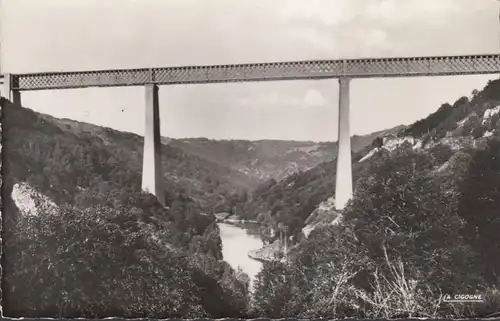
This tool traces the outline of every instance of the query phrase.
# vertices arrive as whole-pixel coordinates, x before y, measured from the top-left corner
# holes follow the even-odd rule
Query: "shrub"
[[[45,214],[35,217],[23,217],[19,219],[14,236],[6,240],[5,290],[4,294],[6,314],[17,314],[25,316],[76,317],[109,317],[113,316],[138,317],[200,316],[205,314],[200,302],[196,286],[191,279],[189,261],[168,243],[169,231],[157,229],[152,225],[142,224],[136,220],[135,215],[105,207],[97,206],[82,211],[64,206],[58,214]]]
[[[500,139],[490,140],[485,150],[479,150],[474,153],[468,169],[467,175],[462,181],[460,187],[461,196],[458,209],[459,216],[464,219],[466,223],[461,232],[467,243],[471,245],[480,256],[478,267],[475,268],[483,272],[487,282],[492,282],[497,280],[498,275],[500,275],[500,259],[498,259],[498,253],[500,253],[500,239],[498,231],[500,230],[500,214],[499,210],[500,202]]]
[[[456,213],[458,195],[448,181],[448,177],[434,177],[431,171],[434,166],[432,158],[427,155],[408,150],[397,152],[394,156],[374,166],[371,177],[358,187],[352,206],[347,208],[344,213],[345,222],[353,226],[354,232],[362,244],[367,256],[372,258],[385,274],[389,273],[382,250],[384,246],[391,257],[399,257],[411,267],[408,272],[411,277],[420,281],[436,284],[444,290],[466,289],[477,281],[474,275],[468,273],[474,254],[462,241],[459,232],[463,225],[463,221]]]

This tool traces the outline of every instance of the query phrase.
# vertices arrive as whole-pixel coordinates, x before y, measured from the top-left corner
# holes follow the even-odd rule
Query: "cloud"
[[[302,90],[291,95],[288,91],[281,91],[283,90],[263,93],[259,95],[236,98],[237,105],[241,107],[260,108],[264,107],[266,108],[271,107],[275,108],[290,107],[320,107],[326,104],[323,94],[318,89],[310,89],[306,90]]]
[[[429,51],[438,54],[469,50],[485,51],[486,42],[480,44],[467,34],[476,34],[486,38],[487,23],[498,25],[497,11],[498,5],[496,0],[252,0],[171,0],[167,1],[153,0],[134,1],[130,0],[3,0],[2,29],[4,67],[12,72],[33,72],[45,70],[107,68],[126,68],[194,64],[258,62],[276,60],[330,59],[334,58],[389,55],[397,56],[418,55]],[[54,60],[54,54],[61,57]]]
[[[299,106],[302,104],[302,100],[295,96],[291,96],[286,93],[275,91],[269,92],[255,96],[251,97],[238,98],[236,103],[240,106],[257,108],[262,107],[278,107],[276,106],[285,107],[290,107]]]
[[[275,1],[276,5],[279,3],[282,8],[279,12],[278,16],[281,18],[290,22],[295,22],[300,20],[307,21],[315,21],[327,26],[333,26],[343,22],[349,21],[354,15],[352,8],[352,2],[356,2],[356,0],[346,1],[335,1],[313,0],[288,0],[286,1]]]
[[[16,73],[41,71],[147,67],[202,64],[223,64],[271,61],[425,55],[449,55],[498,52],[498,2],[493,0],[219,0],[1,0],[2,4],[1,30],[3,71]],[[300,115],[288,120],[289,136],[297,138],[292,132],[306,119],[308,140],[332,137],[330,132],[321,131],[315,124],[324,122],[325,129],[335,132],[331,122],[335,108],[302,108],[325,105],[337,106],[337,89],[332,80],[237,84],[162,87],[163,108],[168,108],[169,117],[165,118],[168,135],[187,135],[194,130],[197,134],[218,135],[218,127],[229,123],[243,137],[254,135],[246,124],[253,116],[261,124],[269,124],[269,136],[284,137],[282,114],[287,113]],[[401,111],[398,106],[409,102],[434,108],[431,103],[424,100],[431,96],[439,103],[456,94],[456,88],[428,87],[437,92],[408,99],[410,92],[402,93],[402,80],[387,88],[369,93],[381,80],[374,80],[362,86],[362,81],[354,81],[352,87],[353,114],[357,106],[365,106],[353,122],[353,127],[369,131],[400,123],[405,115],[411,114],[411,118],[424,116],[409,110]],[[40,111],[68,110],[67,103],[89,111],[83,102],[92,100],[92,111],[85,114],[85,121],[100,122],[99,111],[110,105],[122,106],[128,110],[138,109],[134,115],[142,115],[138,108],[143,106],[143,90],[139,87],[135,94],[97,94],[90,99],[77,90],[67,94],[54,93],[42,102],[43,94],[33,93],[32,101]],[[387,123],[362,123],[366,108],[375,108],[370,100],[377,95],[377,108],[394,108],[399,115],[387,118]],[[106,126],[137,130],[134,120],[117,120],[110,110]],[[185,119],[194,120],[186,125]],[[131,88],[119,90],[127,93]]]
[[[418,21],[422,24],[424,18],[426,24],[432,24],[442,19],[446,19],[453,16],[458,10],[464,6],[464,1],[460,0],[417,0],[419,1],[411,0],[381,0],[379,1],[370,1],[362,15],[364,17],[376,20],[383,21],[387,24],[409,24]]]
[[[325,104],[325,100],[322,94],[317,90],[313,89],[309,89],[306,94],[304,98],[304,105],[307,107],[317,107],[324,106]]]

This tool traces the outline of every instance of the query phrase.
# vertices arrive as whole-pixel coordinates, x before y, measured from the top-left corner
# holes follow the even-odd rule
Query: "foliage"
[[[410,135],[414,137],[420,137],[429,132],[435,128],[446,118],[451,114],[453,110],[453,106],[446,103],[441,106],[436,112],[430,115],[426,118],[422,120],[417,121],[411,126],[405,130],[404,129],[403,135]]]
[[[168,243],[171,231],[155,229],[151,225],[141,226],[132,215],[105,207],[92,207],[82,211],[66,207],[55,215],[46,214],[36,217],[27,217],[18,221],[15,235],[7,240],[5,279],[7,290],[5,294],[6,309],[16,314],[35,317],[42,315],[58,317],[107,317],[119,315],[126,317],[160,317],[189,315],[194,316],[205,313],[196,292],[196,286],[191,279],[188,267],[188,260]],[[15,263],[15,269],[10,265]]]
[[[294,311],[297,307],[292,299],[293,295],[292,291],[292,282],[290,282],[291,275],[287,266],[277,261],[265,262],[264,266],[257,276],[255,283],[256,290],[254,296],[255,316],[272,318],[287,317],[295,316]]]
[[[259,311],[266,311],[274,317],[286,317],[292,313],[307,318],[369,317],[373,318],[430,317],[472,317],[492,315],[500,310],[500,300],[498,232],[500,228],[500,145],[499,134],[500,116],[495,115],[487,121],[480,121],[486,110],[498,105],[500,79],[489,83],[482,92],[476,92],[471,100],[463,96],[452,105],[444,104],[437,112],[407,128],[401,135],[410,135],[421,139],[425,148],[419,149],[402,145],[392,152],[381,150],[365,161],[354,165],[355,183],[355,197],[341,213],[341,226],[327,226],[315,229],[307,239],[302,239],[292,250],[288,264],[262,269],[256,292],[264,298],[259,297],[255,308]],[[301,204],[286,203],[294,197],[290,187],[317,186],[331,181],[331,176],[318,176],[322,168],[335,169],[332,161],[260,191],[252,202],[261,201],[259,220],[266,221]],[[447,293],[486,293],[486,301],[480,304],[460,305],[444,304],[441,295]],[[325,192],[320,188],[311,194],[301,190],[309,197],[319,194],[326,198]],[[376,140],[364,152],[382,146],[383,141]],[[492,137],[482,137],[487,130]],[[279,276],[286,277],[286,281],[279,282]],[[432,146],[424,144],[433,140]]]
[[[299,243],[287,270],[264,269],[260,280],[276,280],[276,273],[287,275],[287,282],[260,282],[256,292],[263,296],[255,307],[276,317],[285,317],[293,313],[306,317],[366,317],[425,316],[430,317],[475,315],[480,311],[492,311],[479,306],[472,310],[456,311],[439,302],[441,293],[481,293],[485,288],[480,284],[487,284],[476,264],[497,248],[492,244],[482,258],[461,234],[467,223],[459,214],[460,193],[455,189],[461,181],[450,180],[451,173],[444,175],[435,175],[433,170],[447,159],[438,153],[448,153],[446,149],[436,149],[433,154],[418,152],[408,149],[400,149],[388,157],[383,157],[377,162],[372,162],[369,171],[372,175],[357,186],[355,200],[342,212],[343,218],[341,226],[329,226],[312,232],[309,238]],[[277,303],[271,306],[266,305],[276,297],[285,297],[289,304]]]
[[[500,139],[494,139],[489,142],[486,149],[476,151],[469,166],[467,175],[463,180],[460,187],[461,195],[458,211],[459,215],[465,220],[466,224],[463,228],[461,233],[467,243],[471,245],[480,256],[476,269],[482,272],[488,282],[495,282],[500,274],[500,260],[498,256],[500,252],[500,216],[499,212],[500,196]]]
[[[237,273],[221,260],[222,256],[219,232],[212,216],[201,214],[215,204],[215,196],[229,194],[240,183],[232,184],[230,171],[168,146],[164,146],[163,168],[166,191],[167,207],[162,207],[154,196],[141,193],[140,179],[141,163],[141,141],[137,136],[55,119],[22,108],[9,106],[3,109],[7,120],[4,125],[4,133],[10,138],[5,142],[4,183],[5,206],[4,213],[9,213],[5,222],[4,311],[6,315],[69,317],[101,317],[112,316],[135,317],[211,317],[244,316],[247,308],[248,288]],[[10,197],[14,184],[27,181],[31,186],[56,202],[61,208],[35,217],[21,215]],[[205,191],[213,188],[213,194],[206,195]]]
[[[274,226],[281,222],[288,226],[290,235],[295,236],[299,236],[306,220],[318,204],[330,197],[334,190],[335,182],[334,167],[335,169],[335,161],[331,161],[320,165],[311,170],[304,172],[299,172],[291,175],[281,182],[270,181],[256,189],[252,195],[251,201],[240,205],[242,216],[246,218],[255,219],[259,213],[265,213],[269,211],[273,219],[271,225]]]
[[[500,99],[500,79],[495,79],[497,80],[490,80],[485,87],[479,94],[478,97],[485,100],[494,101],[499,101]]]
[[[267,181],[254,190],[248,202],[237,204],[238,211],[242,217],[250,219],[256,219],[259,215],[269,213],[270,215],[269,219],[265,221],[266,228],[276,228],[279,222],[285,224],[289,230],[289,235],[298,241],[302,236],[302,229],[307,219],[320,203],[335,195],[336,173],[336,157],[334,160],[320,164],[314,168],[304,172],[298,172],[279,182],[272,180]],[[353,176],[354,182],[365,177],[369,163],[361,162],[363,163],[355,163],[353,167]],[[382,155],[375,155],[372,159],[378,159]],[[275,240],[270,237],[269,241]]]
[[[142,137],[129,133],[123,133],[87,124],[60,120],[22,108],[8,106],[5,110],[5,130],[9,139],[6,143],[9,170],[7,175],[19,181],[27,181],[41,190],[49,192],[50,196],[59,202],[73,203],[80,190],[92,187],[95,194],[88,198],[98,197],[96,204],[111,197],[100,197],[99,193],[104,194],[112,190],[119,190],[124,196],[140,190],[142,165],[143,141]],[[164,144],[162,148],[162,161],[163,183],[168,205],[180,194],[188,195],[198,203],[204,211],[210,212],[220,196],[227,196],[231,193],[245,191],[248,182],[243,174],[185,152],[177,148]]]
[[[311,169],[297,172],[282,180],[270,179],[249,193],[240,187],[249,185],[231,168],[223,167],[230,161],[248,165],[248,161],[234,156],[237,145],[223,145],[220,159],[207,154],[207,149],[191,142],[196,153],[183,145],[164,147],[170,161],[164,163],[168,208],[161,207],[155,199],[140,193],[140,139],[112,132],[84,133],[67,129],[33,113],[26,113],[26,122],[7,128],[11,141],[7,142],[6,185],[7,195],[15,182],[26,180],[61,204],[74,202],[75,206],[62,206],[60,211],[35,217],[9,217],[6,236],[5,301],[13,313],[22,310],[54,316],[106,316],[111,315],[160,317],[177,316],[235,316],[327,318],[352,317],[448,317],[485,316],[500,309],[499,213],[500,199],[500,113],[485,122],[480,122],[485,110],[499,104],[499,80],[495,80],[470,99],[462,97],[453,104],[443,104],[437,112],[407,128],[401,135],[409,135],[434,144],[418,149],[404,144],[392,152],[383,149],[383,139],[371,140],[352,156],[355,161],[374,148],[381,148],[371,158],[354,165],[355,197],[341,213],[341,224],[318,227],[305,239],[300,231],[320,202],[334,196],[336,160],[325,162]],[[257,277],[254,296],[248,296],[248,277],[222,261],[219,231],[212,217],[200,213],[206,211],[225,211],[260,222],[262,237],[267,243],[275,241],[271,231],[284,223],[295,238],[287,262],[267,261]],[[440,302],[442,293],[488,293],[487,303],[458,307]],[[128,294],[118,301],[114,291],[124,291]],[[22,111],[12,115],[20,123]],[[91,296],[90,286],[97,286],[97,293]],[[446,142],[450,138],[456,139],[454,145]],[[483,138],[487,130],[493,137]]]

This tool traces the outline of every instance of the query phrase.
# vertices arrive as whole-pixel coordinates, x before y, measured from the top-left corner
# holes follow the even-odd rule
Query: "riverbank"
[[[241,229],[247,234],[258,236],[260,240],[260,229],[261,225],[258,221],[252,220],[241,219],[238,215],[231,215],[228,213],[224,212],[214,214],[217,224],[227,224]],[[247,252],[246,255],[251,259],[262,263],[281,259],[282,248],[281,248],[278,240],[270,244],[262,244],[259,248],[253,249]]]
[[[261,248],[253,250],[248,252],[248,256],[252,259],[256,260],[263,263],[278,260],[282,259],[281,258],[282,249],[279,243],[279,240],[274,242],[270,244],[264,245]]]
[[[241,224],[248,224],[246,223],[253,224],[258,224],[260,223],[254,220],[236,219],[226,219],[222,221],[226,223]]]
[[[239,224],[259,224],[259,222],[255,220],[250,220],[242,219],[237,215],[234,214],[232,215],[228,213],[224,212],[220,213],[215,213],[214,216],[216,220],[217,223]]]

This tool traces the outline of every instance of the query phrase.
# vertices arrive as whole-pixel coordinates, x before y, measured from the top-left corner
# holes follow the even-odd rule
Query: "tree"
[[[284,264],[276,261],[265,262],[262,269],[257,275],[255,282],[254,307],[256,315],[263,316],[271,318],[290,317],[294,316],[293,312],[296,307],[294,304],[292,291],[291,276],[290,272]]]
[[[59,121],[18,106],[2,110],[8,120],[2,129],[9,138],[2,147],[9,156],[3,165],[5,191],[11,191],[17,182],[28,182],[35,189],[51,199],[62,209],[58,214],[45,213],[36,217],[20,217],[7,192],[5,199],[10,208],[5,230],[11,231],[4,236],[6,261],[3,267],[5,280],[3,294],[9,308],[4,308],[5,314],[63,317],[103,317],[112,316],[135,317],[226,317],[224,309],[236,315],[245,308],[246,288],[226,269],[225,275],[219,261],[222,257],[219,232],[211,217],[199,214],[215,205],[217,199],[203,194],[210,185],[204,177],[219,178],[221,185],[218,194],[233,190],[229,172],[170,146],[163,146],[162,152],[168,154],[162,163],[162,172],[171,174],[164,178],[169,208],[164,208],[153,195],[141,192],[142,139],[135,135],[75,123],[69,128],[60,125]],[[209,267],[210,274],[200,267]]]
[[[166,241],[166,233],[149,226],[138,229],[128,223],[137,223],[132,215],[100,206],[96,206],[83,211],[73,208],[62,207],[59,213],[47,213],[39,216],[22,218],[18,221],[17,233],[5,242],[9,249],[6,253],[9,263],[5,269],[6,285],[5,296],[9,314],[21,313],[30,316],[73,317],[77,316],[92,317],[102,317],[120,315],[127,317],[155,316],[159,318],[171,316],[204,315],[203,308],[200,304],[195,284],[191,281],[191,274],[186,258],[170,247]],[[121,220],[120,226],[112,221],[118,218]],[[40,254],[44,259],[40,261]],[[166,298],[163,293],[169,294]]]
[[[386,248],[390,258],[400,258],[410,266],[409,274],[415,279],[428,284],[437,284],[443,289],[455,290],[466,289],[478,280],[470,273],[471,261],[474,255],[463,242],[459,232],[464,223],[456,213],[458,194],[453,189],[453,181],[444,176],[436,176],[432,174],[433,164],[431,156],[408,149],[397,151],[395,155],[375,165],[372,169],[372,176],[363,183],[356,191],[356,197],[351,206],[345,210],[344,217],[346,224],[352,225],[355,234],[362,244],[367,256],[371,257],[381,268],[386,269],[383,249]],[[391,271],[384,270],[387,274]]]
[[[345,226],[334,226],[330,225],[314,230],[307,240],[303,241],[293,255],[293,259],[290,265],[293,269],[295,284],[299,291],[295,291],[294,302],[299,302],[301,307],[300,316],[308,318],[325,317],[331,318],[348,317],[362,317],[356,310],[355,287],[367,287],[367,280],[362,279],[364,271],[370,269],[371,264],[368,258],[360,249],[360,245],[349,228]]]
[[[496,139],[489,142],[486,149],[477,151],[473,157],[468,170],[467,176],[462,182],[460,187],[461,197],[458,209],[459,215],[467,222],[462,231],[462,233],[465,239],[480,255],[478,262],[483,272],[487,282],[495,282],[500,275],[500,260],[498,254],[500,251],[500,180],[500,140]]]

